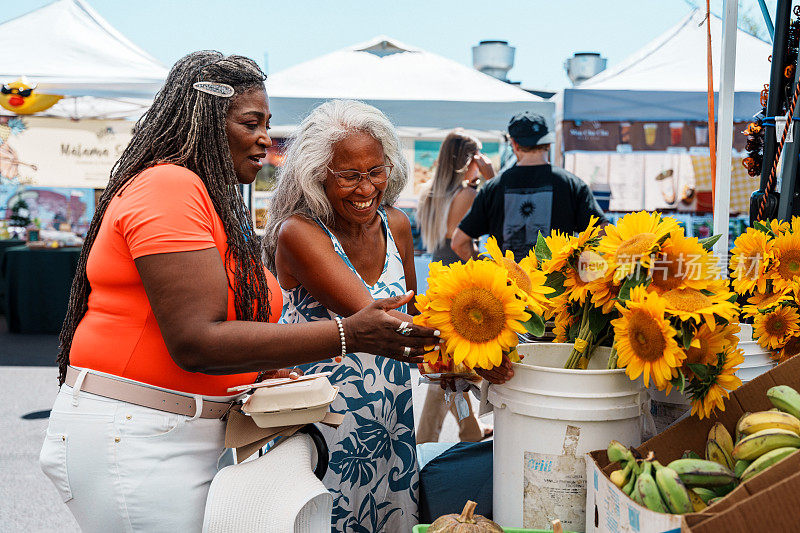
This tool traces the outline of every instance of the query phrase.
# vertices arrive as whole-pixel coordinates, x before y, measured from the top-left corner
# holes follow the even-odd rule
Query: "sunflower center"
[[[632,349],[638,358],[648,362],[653,362],[659,360],[663,355],[666,347],[666,343],[662,332],[658,322],[650,315],[644,311],[637,309],[631,312],[629,316],[628,327],[628,333]]]
[[[487,289],[476,287],[470,287],[460,291],[452,300],[451,309],[451,323],[458,334],[468,341],[475,343],[482,343],[487,342],[498,337],[505,328],[506,322],[503,302]]]
[[[618,247],[617,252],[618,257],[631,259],[635,260],[649,253],[658,236],[652,233],[646,232],[638,234],[632,238],[625,241]]]
[[[787,324],[783,317],[778,315],[771,315],[767,320],[765,324],[765,328],[767,332],[773,335],[777,336],[781,336],[786,333],[787,328]]]
[[[778,270],[783,279],[790,280],[796,276],[800,276],[800,250],[789,250],[781,254]]]
[[[687,312],[694,312],[712,305],[712,300],[698,290],[688,289],[674,289],[666,292],[661,296],[666,299],[670,306],[674,309]]]
[[[529,275],[513,260],[507,258],[503,258],[503,265],[508,272],[510,278],[516,283],[518,287],[526,293],[530,295],[532,288],[532,284]]]
[[[678,287],[682,282],[686,275],[682,268],[683,257],[670,254],[664,254],[653,267],[652,272],[652,283],[659,288],[667,291]]]

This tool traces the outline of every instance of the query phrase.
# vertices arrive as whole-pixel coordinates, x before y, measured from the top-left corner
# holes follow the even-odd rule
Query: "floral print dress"
[[[332,532],[366,533],[410,531],[418,522],[418,472],[409,365],[378,355],[363,353],[350,353],[339,363],[331,359],[301,366],[305,373],[331,372],[330,382],[340,388],[338,397],[331,406],[331,411],[345,414],[344,422],[336,429],[320,425],[330,451],[329,467],[323,481],[333,495]],[[386,235],[386,256],[382,273],[376,284],[372,286],[365,284],[375,299],[400,295],[406,291],[403,263],[388,225],[385,210],[378,210]],[[332,320],[335,314],[322,306],[301,286],[284,291],[283,323],[298,323],[319,320]],[[321,222],[316,221],[329,236],[337,253],[349,268],[358,275],[338,240]]]

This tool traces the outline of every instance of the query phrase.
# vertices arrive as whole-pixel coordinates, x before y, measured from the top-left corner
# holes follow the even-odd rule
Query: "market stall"
[[[0,48],[16,51],[0,57],[0,83],[5,88],[0,103],[0,236],[39,240],[28,248],[10,248],[2,259],[5,310],[11,332],[57,333],[63,320],[79,247],[59,248],[79,244],[95,211],[96,197],[107,182],[111,168],[130,139],[134,121],[147,108],[167,73],[167,68],[122,35],[82,0],[59,0],[0,25]]]
[[[706,45],[705,13],[695,10],[675,26],[618,64],[575,87],[566,89],[554,98],[557,102],[558,154],[566,169],[585,179],[597,190],[611,191],[610,212],[626,212],[642,209],[676,212],[687,229],[699,237],[709,236],[712,223],[712,179],[709,152]],[[751,117],[760,110],[759,96],[769,77],[770,45],[740,29],[737,33],[734,104],[733,151],[730,204],[731,217],[730,242],[743,231],[747,221],[750,194],[758,185],[742,164],[746,139],[742,133]],[[718,67],[721,56],[722,19],[711,14],[711,25],[714,86],[719,87]]]

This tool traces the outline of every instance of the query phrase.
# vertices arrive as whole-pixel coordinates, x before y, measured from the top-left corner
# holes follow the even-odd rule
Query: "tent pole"
[[[774,34],[775,32],[773,23],[767,7],[765,1],[766,0],[758,0],[759,5],[763,15],[764,19],[770,37],[774,42]]]
[[[723,272],[727,272],[727,263],[730,207],[730,192],[732,157],[733,128],[734,76],[736,57],[736,50],[738,6],[737,0],[725,0],[723,4],[723,32],[721,50],[719,97],[719,113],[716,174],[715,178],[714,233],[722,236],[713,248]]]

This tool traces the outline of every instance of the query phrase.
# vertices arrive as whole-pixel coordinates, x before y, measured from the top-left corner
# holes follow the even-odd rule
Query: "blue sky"
[[[212,49],[249,56],[263,64],[267,52],[269,72],[274,72],[338,49],[383,34],[471,66],[471,47],[481,40],[494,39],[506,40],[516,48],[516,62],[508,77],[528,87],[555,91],[570,84],[563,70],[563,61],[577,51],[597,51],[607,58],[611,67],[681,20],[692,9],[690,0],[620,0],[599,2],[595,0],[328,0],[292,0],[280,2],[263,0],[88,0],[91,6],[132,41],[169,66],[185,53],[200,49]],[[3,2],[0,20],[8,20],[51,2],[47,0],[25,0],[18,2]],[[763,22],[754,0],[746,0],[743,7],[763,28]],[[722,0],[712,1],[712,10],[719,12]]]

